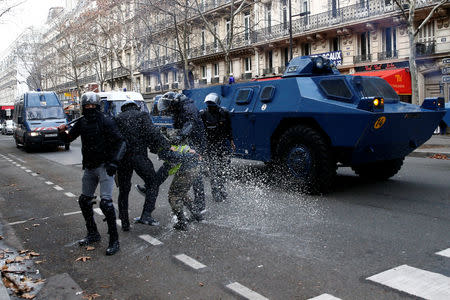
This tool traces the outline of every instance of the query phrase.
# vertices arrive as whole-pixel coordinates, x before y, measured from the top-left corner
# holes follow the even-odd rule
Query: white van
[[[148,108],[141,94],[137,92],[130,92],[112,91],[110,92],[100,92],[98,93],[100,97],[101,101],[101,110],[102,112],[111,116],[117,116],[121,111],[121,107],[126,100],[132,100],[136,102],[141,109],[141,111],[149,112]]]

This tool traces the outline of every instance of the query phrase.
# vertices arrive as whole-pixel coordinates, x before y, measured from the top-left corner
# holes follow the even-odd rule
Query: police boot
[[[177,223],[174,224],[173,228],[177,230],[183,231],[187,231],[188,227],[188,222],[185,216],[184,215],[183,211],[175,213],[177,217]]]
[[[79,205],[86,223],[87,232],[87,236],[83,239],[79,240],[78,242],[80,246],[85,246],[100,241],[101,237],[98,231],[94,218],[93,206],[96,202],[92,200],[96,197],[89,197],[84,195],[80,195],[79,200]]]
[[[114,207],[111,199],[101,199],[100,207],[105,217],[108,227],[108,233],[110,238],[108,247],[106,250],[106,255],[113,255],[118,252],[120,248],[116,223],[116,216]]]
[[[190,209],[191,215],[189,219],[190,222],[195,221],[200,222],[204,220],[204,216],[203,215],[200,211],[199,209],[195,208],[191,210]]]
[[[153,226],[158,226],[161,224],[151,216],[151,213],[146,213],[148,212],[143,211],[140,217],[135,218],[135,223],[138,223]]]
[[[130,231],[130,224],[129,219],[128,212],[119,212],[119,219],[121,220],[122,230],[128,232],[126,231]]]

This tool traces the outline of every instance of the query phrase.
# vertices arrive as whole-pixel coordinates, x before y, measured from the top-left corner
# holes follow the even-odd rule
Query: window
[[[368,60],[370,60],[370,32],[363,32],[365,33],[361,33],[359,37],[359,53],[361,57],[361,61]]]
[[[330,51],[339,51],[340,49],[340,41],[339,37],[334,37],[334,38],[330,40]]]
[[[263,88],[260,96],[260,100],[263,102],[268,102],[272,100],[275,91],[275,87],[273,86],[267,86]]]
[[[213,31],[214,29],[214,47],[216,50],[218,46],[217,31],[217,25],[215,22],[214,26]]]
[[[207,71],[206,66],[201,66],[202,76],[202,77],[204,80],[207,76]]]
[[[309,55],[310,55],[311,51],[311,44],[309,43],[304,43],[302,46],[302,55],[306,56]]]
[[[331,0],[332,13],[332,17],[337,17],[338,15],[339,4],[338,0]]]
[[[383,34],[384,55],[384,59],[385,58],[397,57],[396,32],[396,28],[391,27],[393,28],[385,28]]]
[[[151,85],[151,76],[147,75],[148,76],[144,76],[146,77],[146,80],[147,84],[146,82],[147,87],[150,87]]]
[[[174,70],[173,73],[173,82],[178,82],[178,75],[176,70]]]
[[[283,26],[283,29],[287,29],[288,27],[288,23],[287,6],[287,0],[282,0],[281,3],[281,18]]]
[[[128,53],[126,55],[127,63],[127,65],[130,69],[131,65],[131,55],[132,54]]]
[[[252,68],[252,66],[251,57],[248,57],[244,59],[244,68],[246,73],[247,73],[251,72]]]
[[[240,89],[237,94],[236,101],[237,104],[247,104],[251,102],[251,98],[253,91],[252,89]]]
[[[272,4],[270,2],[266,7],[266,15],[267,29],[267,33],[271,34],[272,17],[272,11],[271,13],[272,8]]]
[[[302,12],[305,13],[305,16],[301,17],[303,18],[304,25],[305,25],[309,24],[309,20],[308,13],[309,13],[308,8],[308,0],[303,0],[303,3],[301,9]]]
[[[169,73],[167,72],[165,73],[164,74],[164,83],[167,84],[168,84],[169,80]]]
[[[229,66],[230,76],[233,72],[233,63],[230,59],[229,64]]]
[[[284,59],[284,65],[286,68],[289,63],[290,59],[289,48],[285,47],[287,48],[284,48],[284,53],[283,51],[284,55],[283,54],[284,58],[283,56]]]
[[[216,63],[214,65],[214,75],[215,77],[219,77],[219,65],[220,64]]]
[[[250,14],[249,12],[245,12],[244,15],[244,37],[246,41],[249,41],[250,37]]]
[[[267,52],[267,66],[269,70],[268,72],[274,72],[272,71],[273,65],[273,52],[272,50]]]
[[[230,20],[226,20],[226,29],[227,40],[226,42],[228,46],[229,43],[229,39],[231,34],[230,30],[231,30]]]
[[[206,47],[205,49],[205,31],[206,30],[202,29],[201,34],[201,47],[202,51],[205,51]]]
[[[328,97],[340,99],[349,100],[352,98],[352,94],[345,80],[340,78],[338,79],[324,79],[320,81],[320,86],[325,93]]]

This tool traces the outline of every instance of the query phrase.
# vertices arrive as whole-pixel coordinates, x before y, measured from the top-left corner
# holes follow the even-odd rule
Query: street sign
[[[450,64],[450,58],[444,58],[442,62],[444,63],[442,64]]]
[[[442,70],[442,75],[445,75],[450,74],[450,67],[443,67]]]
[[[445,75],[447,76],[442,76],[442,82],[445,83],[450,83],[450,75]]]

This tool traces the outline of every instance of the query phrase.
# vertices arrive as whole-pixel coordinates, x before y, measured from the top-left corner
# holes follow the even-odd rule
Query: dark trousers
[[[210,180],[212,195],[214,200],[219,202],[224,200],[227,196],[225,185],[226,179],[227,179],[227,175],[230,171],[230,156],[225,154],[219,155],[209,155],[206,157],[206,161],[208,169]]]
[[[131,181],[133,170],[145,181],[146,191],[145,200],[141,217],[143,219],[151,216],[152,211],[155,209],[155,205],[159,189],[159,181],[153,165],[150,159],[145,155],[135,155],[133,156],[124,158],[121,163],[118,169],[119,199],[118,198],[119,210],[119,217],[122,221],[124,217],[128,218],[128,199],[131,186]]]

